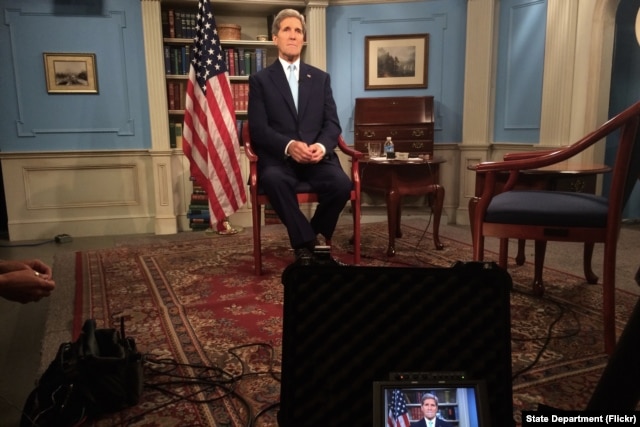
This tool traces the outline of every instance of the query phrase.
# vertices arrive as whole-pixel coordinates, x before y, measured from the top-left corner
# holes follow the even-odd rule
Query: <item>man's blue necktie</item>
[[[296,76],[296,66],[294,65],[289,65],[289,78],[288,80],[296,108],[297,111],[298,105],[298,82]]]

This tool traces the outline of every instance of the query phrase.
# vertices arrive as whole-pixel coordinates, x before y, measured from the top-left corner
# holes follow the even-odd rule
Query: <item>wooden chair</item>
[[[596,284],[598,281],[598,277],[593,271],[591,262],[594,248],[594,242],[585,242],[583,254],[583,269],[585,278],[589,284]],[[508,153],[503,156],[503,161],[515,160],[538,157],[545,154],[550,154],[559,148],[554,149],[540,150],[533,151]],[[544,284],[542,280],[542,264],[536,271],[532,285],[534,293],[541,296],[544,292]],[[526,260],[525,251],[526,239],[518,239],[518,244],[517,253],[515,260],[517,265],[524,265]],[[503,258],[499,262],[506,265],[508,256],[508,251],[506,246],[500,253]],[[503,240],[501,243],[507,246],[507,242]]]
[[[509,238],[535,240],[535,266],[537,273],[541,275],[547,241],[584,242],[587,249],[595,243],[604,243],[603,278],[603,316],[605,351],[610,354],[613,350],[616,342],[615,319],[615,278],[617,241],[621,224],[622,212],[640,171],[640,146],[638,129],[640,120],[640,101],[617,115],[572,145],[543,153],[538,156],[515,159],[499,162],[485,162],[476,166],[476,174],[483,174],[484,187],[480,196],[473,199],[469,205],[472,224],[474,260],[479,261],[484,259],[484,236],[497,237],[501,240],[499,265],[506,268],[506,243]],[[583,193],[531,190],[514,190],[522,171],[544,167],[569,159],[611,134],[619,131],[619,142],[607,197]],[[495,187],[500,173],[509,173],[509,178],[502,188]]]
[[[252,215],[253,237],[254,267],[256,275],[262,275],[261,240],[261,216],[262,206],[269,203],[268,197],[261,191],[258,184],[259,180],[257,168],[258,157],[252,149],[248,123],[244,123],[242,133],[245,153],[249,161],[249,189]],[[353,234],[350,241],[353,245],[353,264],[360,264],[360,245],[361,197],[359,167],[359,159],[363,158],[363,153],[350,148],[341,135],[338,141],[338,146],[341,151],[350,157],[351,161],[350,171],[353,187],[350,197],[354,224]],[[297,196],[299,204],[308,203],[314,203],[318,201],[317,194],[309,191],[301,186],[298,192]]]

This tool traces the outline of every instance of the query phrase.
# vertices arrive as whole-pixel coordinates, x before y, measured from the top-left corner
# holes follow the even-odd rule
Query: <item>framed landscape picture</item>
[[[407,35],[365,36],[365,89],[391,89],[414,88],[427,88],[428,64],[428,50],[429,34],[409,34]]]
[[[95,54],[87,53],[44,53],[44,59],[45,75],[48,93],[98,93],[98,84],[96,70],[96,58]]]

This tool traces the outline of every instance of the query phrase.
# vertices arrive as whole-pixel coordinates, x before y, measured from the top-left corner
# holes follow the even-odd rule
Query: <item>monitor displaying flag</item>
[[[215,20],[208,0],[199,0],[194,41],[186,93],[183,133],[183,151],[190,162],[190,171],[194,181],[205,189],[208,197],[212,225],[217,224],[218,231],[222,231],[225,219],[245,204],[247,199],[240,166],[240,151],[233,99],[227,66],[217,31]]]
[[[387,423],[388,427],[409,427],[410,423],[406,405],[406,400],[400,389],[394,389],[391,394],[391,398],[389,402],[389,406]]]

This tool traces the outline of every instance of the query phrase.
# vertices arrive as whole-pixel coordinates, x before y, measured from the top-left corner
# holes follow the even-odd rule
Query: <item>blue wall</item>
[[[123,149],[150,148],[148,104],[140,2],[128,0],[31,0],[0,0],[0,6],[3,13],[3,24],[0,30],[0,71],[0,148],[3,152]],[[45,53],[95,53],[99,94],[47,94],[43,57]]]
[[[9,59],[1,63],[0,96],[0,151],[20,151],[138,149],[151,147],[149,126],[140,2],[124,0],[0,0],[4,21],[0,34],[0,56]],[[327,67],[332,76],[333,88],[345,137],[349,142],[353,142],[353,110],[356,97],[433,95],[435,100],[435,142],[460,142],[462,138],[462,123],[467,0],[431,0],[421,2],[344,6],[332,6],[327,9]],[[517,81],[501,78],[497,83],[498,102],[510,107],[519,99],[526,99],[505,123],[496,122],[496,136],[515,122],[533,124],[533,128],[509,133],[507,140],[537,143],[541,93],[541,73],[534,70],[533,66],[542,67],[542,61],[532,55],[531,46],[544,46],[544,29],[539,26],[540,6],[517,9],[522,4],[545,5],[543,0],[508,0],[503,10],[518,10],[518,23],[500,34],[500,46],[512,46],[511,50],[501,48],[499,62],[508,69],[510,76],[520,76]],[[428,84],[427,89],[364,90],[364,36],[429,33]],[[99,94],[47,94],[42,56],[43,52],[71,52],[96,53]],[[527,35],[528,56],[534,64],[523,63],[511,54],[517,46],[501,40]],[[528,22],[532,9],[536,13],[535,26]],[[540,85],[522,76],[540,79]]]
[[[332,85],[344,136],[349,143],[353,143],[353,118],[355,99],[360,97],[411,96],[432,95],[435,101],[435,142],[460,142],[462,138],[462,119],[466,22],[466,0],[437,0],[422,2],[344,6],[329,7],[327,11],[327,71],[332,75]],[[377,90],[365,90],[365,72],[364,61],[365,36],[407,34],[416,34],[429,33],[428,87],[423,89]]]
[[[498,55],[494,125],[494,142],[512,142],[539,143],[545,44],[546,20],[546,0],[501,0],[500,5]]]

